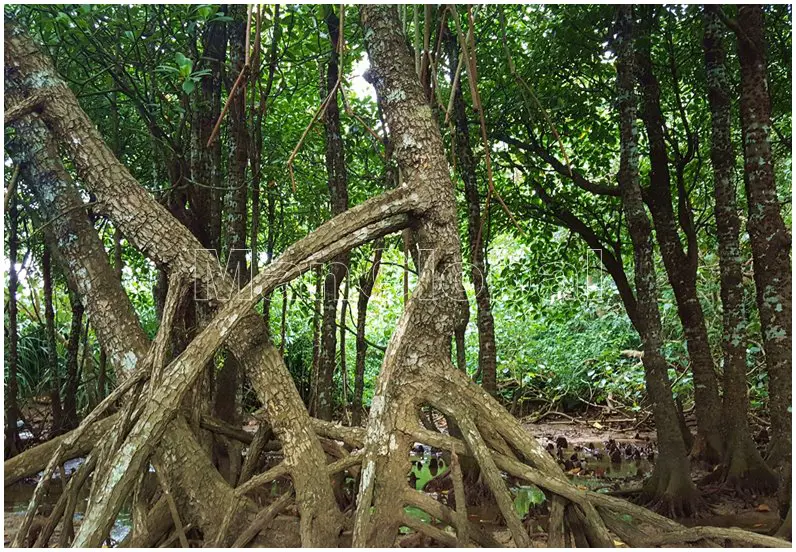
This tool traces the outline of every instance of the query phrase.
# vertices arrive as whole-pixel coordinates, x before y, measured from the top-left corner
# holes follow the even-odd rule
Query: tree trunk
[[[720,265],[721,294],[723,309],[724,396],[723,400],[724,452],[721,477],[733,486],[766,492],[777,485],[776,476],[764,462],[752,438],[747,420],[748,406],[748,389],[746,373],[747,323],[743,305],[744,296],[741,253],[739,243],[740,221],[736,199],[734,175],[735,158],[731,138],[731,86],[726,70],[726,56],[723,41],[725,26],[721,21],[715,7],[706,6],[703,12],[705,68],[712,125],[711,158],[714,176],[715,215]]]
[[[73,282],[79,294],[86,300],[88,318],[93,322],[96,334],[121,380],[125,378],[134,370],[139,359],[146,355],[148,340],[137,320],[134,309],[121,286],[117,269],[111,268],[103,245],[81,208],[82,201],[69,176],[57,156],[57,149],[42,123],[32,119],[15,124],[15,146],[25,160],[22,175],[34,195],[45,219],[55,221],[45,228],[45,239],[62,267],[67,280]],[[223,485],[223,481],[204,453],[198,455],[194,453],[199,447],[183,422],[175,421],[161,444],[162,451],[155,456],[166,470],[170,481],[175,484],[181,481],[192,481],[192,486],[175,487],[172,491],[180,503],[203,530],[211,535],[218,527],[217,513],[219,506],[237,500],[231,487]],[[6,479],[6,485],[43,469],[58,443],[56,438],[20,456],[20,465],[5,465],[5,472],[14,479]],[[88,429],[81,445],[68,453],[65,459],[87,453],[98,443],[107,441],[113,425],[103,420]],[[255,509],[252,505],[242,509],[237,523],[244,525]],[[36,458],[22,459],[32,453]]]
[[[246,180],[250,141],[246,118],[246,80],[242,81],[233,92],[233,86],[244,68],[247,55],[247,6],[238,4],[229,6],[229,16],[233,19],[229,24],[229,39],[231,70],[227,77],[227,88],[229,95],[229,111],[227,115],[229,144],[228,188],[224,209],[227,214],[224,239],[227,267],[232,278],[240,289],[249,282],[246,255],[248,184]],[[240,406],[241,372],[238,359],[228,351],[215,380],[214,412],[219,419],[234,425],[240,425]],[[222,472],[230,483],[237,481],[241,464],[241,452],[239,444],[230,442],[226,446],[218,442],[216,448],[222,468]],[[252,265],[257,261],[253,256]]]
[[[791,453],[792,356],[792,310],[791,238],[783,222],[775,182],[770,140],[771,110],[768,88],[765,52],[766,48],[762,6],[750,5],[739,7],[738,22],[742,32],[738,39],[738,54],[741,70],[741,120],[744,149],[745,186],[749,213],[747,225],[752,251],[757,300],[769,379],[769,409],[772,427],[772,446],[769,452],[769,461],[774,467],[789,461]]]
[[[361,424],[364,407],[363,403],[364,381],[367,354],[366,325],[368,304],[379,272],[383,250],[383,242],[378,241],[373,243],[373,259],[369,270],[359,278],[358,289],[356,339],[356,351],[354,393],[352,409],[352,424],[357,427]]]
[[[95,195],[129,242],[160,265],[196,278],[198,291],[214,290],[214,295],[205,297],[211,306],[224,305],[233,294],[232,282],[218,267],[216,257],[202,249],[201,244],[144,190],[108,149],[68,88],[55,72],[50,61],[11,23],[5,26],[6,59],[10,68],[6,73],[6,105],[32,97],[43,98],[40,114],[64,146],[83,182]],[[238,356],[263,404],[278,437],[282,439],[292,481],[296,489],[296,502],[302,518],[301,532],[304,544],[330,542],[337,534],[340,521],[329,482],[316,476],[326,463],[318,438],[308,429],[309,419],[286,367],[269,342],[263,340],[264,330],[261,317],[255,311],[243,310],[237,316],[235,333],[228,340],[229,348]],[[395,224],[395,211],[388,210],[382,216],[392,217],[390,223]],[[28,76],[34,72],[47,78],[30,80]],[[409,200],[405,200],[401,208],[408,209]],[[367,224],[375,222],[369,217]]]
[[[563,476],[553,460],[488,393],[472,383],[451,365],[449,343],[457,322],[457,299],[462,296],[460,246],[453,190],[439,132],[412,65],[395,7],[367,5],[360,9],[371,66],[369,77],[376,89],[395,148],[395,159],[403,175],[401,189],[408,189],[424,203],[416,212],[415,238],[421,251],[418,282],[387,349],[371,409],[364,441],[364,458],[353,535],[353,546],[387,546],[393,543],[399,526],[403,523],[403,506],[413,494],[407,488],[406,475],[409,469],[408,452],[420,425],[417,407],[427,403],[467,428],[468,444],[472,450],[479,449],[480,467],[489,474],[493,489],[517,545],[526,545],[529,540],[513,510],[505,508],[507,492],[479,434],[481,428],[488,428],[491,443],[505,438],[524,458],[555,478]],[[610,545],[608,536],[592,507],[584,507],[595,523],[588,526],[593,545]],[[474,430],[473,419],[478,419],[478,431]],[[427,431],[428,439],[437,434]]]
[[[6,384],[5,423],[5,444],[4,457],[8,458],[17,455],[20,449],[20,441],[17,423],[20,418],[17,375],[18,371],[18,310],[17,301],[18,279],[17,263],[18,257],[18,248],[19,206],[15,192],[9,204],[8,214],[9,236],[8,234],[9,252],[8,324],[6,342],[8,349],[7,359],[8,367],[8,380]]]
[[[696,490],[691,480],[688,460],[682,436],[678,426],[677,413],[671,390],[666,362],[661,353],[661,320],[659,315],[651,226],[644,207],[639,180],[638,151],[638,130],[636,126],[636,103],[634,89],[633,11],[631,6],[617,7],[617,32],[615,44],[617,59],[617,85],[620,121],[620,165],[618,178],[623,206],[634,251],[634,257],[637,309],[644,355],[643,359],[647,388],[652,401],[658,439],[659,453],[652,476],[644,488],[644,495],[655,503],[655,507],[677,515],[695,513]]]
[[[44,295],[44,304],[47,345],[47,357],[51,372],[50,395],[52,422],[51,436],[56,436],[61,434],[63,430],[63,418],[60,393],[60,376],[55,329],[55,314],[53,304],[53,279],[50,248],[45,243],[42,261],[42,268]]]
[[[460,174],[464,183],[465,196],[467,201],[468,225],[468,240],[470,256],[470,275],[474,287],[477,309],[477,323],[479,338],[479,359],[478,370],[481,375],[483,387],[494,396],[497,390],[496,375],[497,367],[494,319],[492,314],[489,288],[487,283],[486,260],[486,242],[482,221],[476,168],[476,164],[471,146],[466,109],[460,82],[454,90],[453,116],[456,129],[455,138],[455,149]],[[458,42],[454,34],[447,32],[451,72],[451,83],[455,82],[455,72],[458,62]]]
[[[220,246],[221,192],[218,188],[221,183],[221,140],[217,139],[208,147],[208,142],[221,111],[221,91],[226,54],[227,38],[226,22],[221,21],[210,21],[203,37],[202,57],[199,69],[209,69],[211,74],[201,79],[196,100],[193,105],[195,117],[192,125],[191,164],[192,185],[190,202],[195,212],[207,217],[206,222],[197,236],[201,244],[205,247],[218,250]]]
[[[340,114],[338,102],[339,48],[339,34],[340,24],[339,17],[334,12],[334,7],[330,5],[325,7],[326,12],[326,23],[332,46],[332,50],[327,68],[323,98],[330,97],[324,116],[324,122],[326,146],[326,165],[332,217],[340,214],[348,208],[348,195],[344,145],[341,133]],[[324,285],[318,372],[313,389],[314,395],[311,399],[314,409],[311,413],[320,419],[331,420],[334,404],[334,375],[336,364],[336,319],[340,284],[345,280],[348,269],[349,257],[347,253],[332,260],[327,270]]]
[[[69,295],[72,317],[66,353],[66,374],[64,396],[64,429],[75,429],[79,422],[77,410],[77,397],[79,381],[79,347],[83,327],[82,323],[84,308],[82,301],[76,290],[70,286]]]
[[[722,449],[720,403],[717,380],[709,343],[703,310],[697,295],[696,281],[698,261],[697,238],[688,201],[684,197],[682,220],[688,223],[683,226],[688,242],[685,252],[680,240],[677,221],[673,208],[668,155],[664,132],[664,119],[660,102],[660,88],[653,69],[651,53],[652,12],[646,11],[636,51],[637,69],[642,101],[641,117],[645,125],[650,146],[650,185],[647,196],[664,265],[675,295],[680,320],[682,324],[694,379],[695,406],[698,433],[691,456],[713,463],[720,461]]]

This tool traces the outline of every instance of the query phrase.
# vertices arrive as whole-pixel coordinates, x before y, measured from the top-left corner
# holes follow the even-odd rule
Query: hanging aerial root
[[[52,513],[38,535],[33,546],[37,548],[48,546],[48,542],[60,520],[65,520],[62,529],[60,546],[68,545],[65,539],[71,538],[71,521],[73,517],[81,489],[96,466],[96,455],[89,455],[85,462],[79,467],[77,472],[70,479],[65,490],[60,497]]]
[[[464,486],[462,472],[458,456],[455,451],[451,451],[451,474],[456,505],[454,523],[457,535],[457,546],[465,548],[468,544],[469,535],[467,519],[467,503]]]
[[[167,477],[158,461],[153,461],[156,475],[164,496],[166,499],[172,518],[175,527],[175,531],[183,548],[188,548],[189,546],[185,531],[177,506],[176,502],[170,490],[170,486]]]

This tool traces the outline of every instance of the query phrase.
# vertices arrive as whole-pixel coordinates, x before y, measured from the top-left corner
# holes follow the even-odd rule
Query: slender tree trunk
[[[221,96],[228,39],[226,22],[215,20],[208,23],[202,38],[202,53],[198,68],[207,70],[211,73],[201,79],[192,104],[194,118],[191,127],[191,170],[190,203],[192,210],[202,222],[196,229],[195,235],[203,247],[214,250],[222,260],[221,241],[221,218],[223,210],[222,171],[221,160],[222,142],[219,136],[208,145],[214,127],[221,113]],[[216,362],[212,359],[205,368],[204,375],[193,391],[194,414],[192,424],[207,451],[212,448],[213,437],[199,428],[197,419],[201,413],[208,414],[213,410],[213,393],[215,389]],[[195,306],[195,317],[201,326],[212,312],[206,305],[198,302]]]
[[[714,6],[704,6],[704,35],[705,68],[712,125],[711,161],[713,166],[714,182],[715,214],[720,265],[721,294],[723,309],[724,396],[722,413],[725,443],[721,474],[733,486],[766,491],[777,485],[776,477],[764,462],[751,436],[747,418],[749,400],[746,374],[747,322],[743,305],[744,294],[742,268],[742,256],[739,243],[740,221],[738,213],[734,175],[735,158],[731,138],[731,85],[727,74],[724,41],[725,28]]]
[[[246,121],[246,87],[240,84],[229,102],[229,112],[227,116],[229,131],[229,178],[225,209],[228,214],[227,219],[225,241],[230,272],[234,280],[237,272],[240,288],[248,282],[246,252],[248,185],[246,177],[249,156],[248,149],[250,141]],[[230,5],[229,13],[233,20],[229,23],[230,33],[229,39],[230,45],[231,72],[227,77],[227,90],[231,93],[234,82],[243,69],[246,55],[246,6],[241,4]]]
[[[14,193],[9,204],[8,215],[9,273],[8,304],[8,324],[6,342],[8,348],[7,357],[7,363],[8,379],[6,384],[5,423],[5,459],[14,456],[20,451],[20,441],[17,423],[20,418],[18,390],[18,308],[17,304],[18,274],[17,270],[18,250],[19,207],[16,193]]]
[[[240,288],[249,282],[246,255],[248,184],[246,180],[250,141],[246,121],[246,87],[243,82],[235,91],[229,101],[229,111],[227,116],[229,144],[228,188],[225,209],[227,215],[224,240],[228,269],[233,280]],[[222,366],[217,375],[216,382],[214,412],[218,418],[231,424],[240,425],[239,393],[241,386],[239,361],[232,353],[227,352]],[[233,20],[229,24],[229,38],[231,71],[227,78],[227,90],[231,94],[235,82],[245,65],[246,52],[247,6],[242,5],[230,5],[229,14]],[[239,445],[231,442],[230,446],[218,447],[218,452],[225,476],[230,483],[236,482],[241,464]]]
[[[379,272],[383,250],[383,242],[379,241],[373,243],[373,259],[369,270],[359,278],[357,305],[356,352],[353,404],[352,409],[352,425],[357,426],[361,425],[363,409],[364,377],[365,373],[367,353],[366,326],[368,304]]]
[[[70,285],[69,294],[72,316],[66,354],[66,375],[64,395],[64,429],[73,429],[78,426],[77,399],[79,380],[79,348],[83,325],[82,322],[84,310],[83,304],[77,292]]]
[[[467,201],[468,225],[468,240],[470,255],[470,275],[474,287],[477,307],[477,324],[479,336],[479,369],[482,379],[482,385],[490,394],[495,395],[497,387],[496,380],[497,363],[494,318],[492,314],[490,294],[486,276],[486,243],[484,230],[481,226],[482,222],[476,165],[471,145],[465,104],[460,82],[454,91],[453,116],[456,128],[455,149],[460,174],[464,183],[465,195]],[[453,33],[447,33],[451,71],[451,82],[454,82],[459,50],[457,38]]]
[[[50,378],[51,382],[50,395],[52,422],[51,435],[56,436],[61,434],[63,430],[63,417],[60,393],[61,383],[55,329],[55,317],[53,295],[54,289],[50,248],[45,243],[42,264],[44,296],[45,326],[47,340],[47,357],[51,372]]]
[[[326,7],[326,23],[332,45],[332,51],[326,73],[325,91],[321,94],[324,98],[331,95],[324,115],[326,147],[326,164],[332,217],[348,209],[348,196],[344,146],[341,131],[337,84],[340,69],[338,47],[340,22],[332,5]],[[314,406],[313,414],[320,419],[331,420],[334,404],[334,382],[333,378],[336,365],[336,323],[339,287],[346,277],[350,255],[346,253],[332,260],[328,268],[323,287],[323,308],[318,366],[318,372],[311,402]]]
[[[771,418],[772,435],[769,462],[778,467],[790,463],[791,448],[792,364],[792,309],[791,238],[783,222],[775,182],[770,139],[771,111],[766,68],[763,8],[758,5],[746,5],[739,8],[738,23],[742,31],[738,38],[738,54],[741,70],[741,120],[744,148],[745,185],[749,212],[747,227],[751,242],[757,298],[769,379],[769,410]]]
[[[659,507],[676,515],[693,514],[697,492],[691,480],[688,460],[682,436],[678,427],[677,412],[672,395],[666,362],[661,353],[661,321],[659,312],[653,252],[652,230],[643,202],[639,180],[638,151],[638,130],[636,124],[636,102],[634,88],[633,9],[628,5],[617,8],[617,32],[615,44],[617,59],[617,85],[620,121],[620,165],[618,177],[623,205],[634,250],[634,256],[637,310],[644,355],[643,359],[648,393],[652,400],[660,453],[652,475],[644,489],[644,494]]]
[[[722,448],[720,403],[717,380],[702,307],[697,295],[696,281],[698,260],[698,250],[696,233],[691,223],[685,226],[688,244],[685,252],[679,237],[677,220],[673,209],[668,154],[664,133],[664,119],[660,102],[660,88],[653,69],[651,54],[651,13],[647,12],[644,17],[643,32],[637,41],[638,46],[636,50],[637,69],[642,101],[641,117],[645,125],[650,145],[650,185],[647,196],[665,269],[673,289],[688,351],[693,375],[698,434],[691,456],[711,462],[720,462]],[[686,200],[684,206],[688,210],[687,219],[691,221],[690,208]]]
[[[349,294],[350,288],[348,276],[345,282],[340,311],[339,336],[339,345],[340,365],[342,394],[343,418],[350,425],[348,396],[349,390],[346,351],[346,319],[349,309]]]

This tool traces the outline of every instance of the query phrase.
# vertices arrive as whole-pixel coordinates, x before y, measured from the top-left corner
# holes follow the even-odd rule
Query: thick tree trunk
[[[211,289],[216,293],[208,299],[212,306],[223,304],[233,293],[232,283],[218,267],[215,257],[202,249],[201,244],[143,189],[113,156],[79,106],[73,94],[57,76],[48,60],[42,56],[31,41],[22,37],[13,25],[6,24],[5,40],[8,70],[6,74],[6,102],[22,101],[32,96],[42,103],[41,115],[61,140],[74,162],[76,170],[129,241],[160,265],[196,277],[198,291]],[[289,458],[290,474],[296,489],[296,501],[302,517],[302,538],[306,544],[330,542],[340,523],[329,483],[316,477],[326,461],[316,436],[308,431],[309,419],[285,365],[270,344],[263,340],[264,330],[261,317],[255,312],[244,310],[238,314],[236,330],[229,340],[229,347],[240,359],[266,409],[269,420],[285,446],[285,454]],[[48,76],[44,79],[27,80],[32,73]],[[410,201],[405,200],[402,208],[407,209]],[[394,215],[388,210],[382,216]],[[367,218],[366,225],[375,221]]]
[[[696,490],[691,480],[688,460],[682,436],[678,426],[677,411],[673,400],[666,362],[661,353],[661,328],[653,253],[652,230],[643,202],[639,180],[638,151],[638,130],[636,126],[636,102],[634,90],[634,78],[633,11],[631,6],[617,7],[617,34],[615,44],[617,59],[617,86],[620,120],[620,167],[618,177],[623,205],[634,250],[634,256],[637,310],[644,355],[643,360],[648,394],[652,400],[660,453],[652,475],[643,492],[656,506],[672,513],[690,515],[695,513]]]
[[[57,149],[42,123],[34,119],[16,124],[15,146],[23,157],[25,169],[22,174],[46,219],[55,221],[44,230],[48,246],[57,253],[57,258],[67,278],[86,301],[88,316],[102,345],[121,378],[126,378],[136,366],[138,359],[144,357],[149,346],[147,338],[137,320],[134,309],[122,288],[117,269],[110,267],[103,245],[81,209],[82,202],[78,193],[57,157]],[[217,529],[218,506],[237,499],[231,487],[219,484],[220,477],[205,454],[198,455],[193,453],[199,447],[183,422],[178,421],[172,423],[156,456],[158,463],[166,469],[168,478],[175,487],[172,492],[193,521],[210,535]],[[28,452],[35,453],[36,458],[24,460],[20,455],[20,464],[5,465],[6,486],[19,478],[41,470],[52,455],[58,442],[58,438]],[[114,417],[109,417],[91,427],[75,449],[67,452],[67,458],[87,453],[99,443],[107,441]],[[254,509],[252,505],[242,508],[238,523],[243,526]],[[194,487],[178,487],[176,483],[193,480]]]
[[[697,295],[696,282],[698,259],[697,233],[690,222],[684,226],[688,244],[684,251],[679,235],[677,220],[673,209],[668,155],[664,132],[664,119],[660,102],[660,88],[653,69],[651,54],[651,14],[645,14],[644,31],[637,41],[637,69],[642,101],[641,117],[645,125],[650,146],[650,185],[647,196],[665,269],[674,292],[680,320],[682,324],[694,379],[695,406],[698,433],[691,456],[714,463],[720,460],[722,451],[720,403],[717,380],[702,307]],[[687,199],[683,204],[688,213],[682,213],[688,221],[692,220]]]
[[[366,338],[366,325],[368,304],[379,272],[383,250],[383,242],[377,240],[373,245],[374,252],[372,262],[368,271],[360,277],[358,285],[356,343],[356,353],[354,387],[354,395],[352,403],[352,424],[357,427],[361,424],[364,408],[363,404],[364,382],[368,344]]]
[[[739,243],[740,221],[736,199],[734,175],[735,158],[731,138],[731,116],[730,83],[725,66],[726,57],[723,39],[725,28],[714,6],[706,6],[703,12],[705,68],[712,125],[711,161],[713,166],[714,182],[715,214],[720,265],[721,296],[723,308],[724,396],[723,401],[724,453],[720,475],[733,486],[766,491],[776,486],[776,477],[763,460],[752,438],[747,420],[748,398],[746,351],[748,340],[743,300],[744,296],[742,268],[742,256]]]
[[[63,417],[60,392],[61,385],[55,329],[55,315],[53,303],[53,278],[51,262],[51,252],[49,246],[45,243],[42,261],[42,266],[46,340],[47,340],[47,357],[51,371],[50,375],[51,385],[50,395],[52,422],[51,436],[56,436],[63,432]]]
[[[742,31],[738,38],[738,54],[741,70],[741,119],[744,150],[746,193],[749,211],[747,226],[751,244],[758,306],[769,378],[769,406],[772,428],[770,463],[776,467],[788,462],[791,454],[792,356],[792,307],[791,238],[783,222],[775,182],[770,140],[771,110],[767,78],[762,5],[739,7],[738,23]]]
[[[8,217],[9,232],[8,239],[9,246],[8,269],[9,278],[8,301],[8,325],[6,338],[8,371],[8,380],[6,384],[5,405],[5,438],[4,457],[8,458],[16,455],[20,448],[20,441],[17,423],[20,418],[18,399],[18,310],[17,301],[18,279],[17,263],[18,257],[19,204],[15,192],[9,204]]]
[[[325,77],[325,87],[321,95],[323,100],[330,96],[324,116],[324,123],[326,147],[325,155],[332,217],[340,214],[348,208],[348,195],[344,145],[341,132],[340,113],[338,101],[339,49],[339,39],[340,19],[334,12],[334,7],[330,5],[323,8],[327,10],[326,23],[332,46],[332,50]],[[311,403],[314,407],[312,414],[320,419],[331,420],[334,404],[334,385],[333,378],[336,366],[336,320],[340,285],[345,280],[348,269],[349,255],[345,254],[332,260],[327,270],[323,288],[323,310],[321,320],[319,357]]]
[[[486,234],[482,225],[482,221],[475,159],[470,143],[470,137],[463,93],[460,82],[454,91],[453,115],[456,130],[455,139],[455,149],[460,174],[464,183],[465,196],[467,201],[468,240],[470,255],[470,276],[474,287],[477,310],[476,320],[479,337],[479,361],[478,368],[483,386],[490,394],[495,395],[497,387],[496,379],[497,363],[494,318],[492,314],[489,288],[487,283],[486,260]],[[454,34],[448,33],[449,51],[451,71],[451,82],[455,82],[455,69],[458,63],[459,46]]]
[[[363,466],[355,519],[353,542],[355,546],[386,546],[393,543],[399,526],[404,522],[403,505],[414,496],[407,486],[408,452],[419,431],[418,406],[428,404],[467,428],[468,444],[474,452],[478,448],[479,465],[489,476],[489,481],[517,545],[527,545],[528,538],[511,508],[506,489],[493,462],[485,450],[480,427],[488,428],[489,443],[502,443],[504,438],[527,460],[555,478],[563,477],[552,458],[482,389],[468,381],[466,376],[451,365],[449,343],[457,323],[457,299],[462,296],[460,247],[453,190],[439,132],[414,71],[394,7],[370,5],[361,7],[361,17],[371,62],[370,79],[376,88],[395,147],[395,159],[401,171],[402,187],[422,199],[426,208],[416,214],[415,236],[422,255],[419,268],[419,279],[386,352],[366,430]],[[594,523],[589,525],[592,545],[609,545],[610,541],[594,509],[587,505],[585,509]],[[421,440],[430,443],[435,433],[425,432]]]
[[[195,115],[191,129],[191,170],[192,182],[190,200],[192,210],[207,217],[197,237],[204,247],[218,250],[220,245],[221,193],[217,186],[221,183],[221,140],[217,139],[208,147],[208,141],[221,110],[221,88],[227,41],[226,23],[222,21],[211,21],[204,33],[201,63],[198,69],[210,69],[210,75],[201,79],[196,100],[192,105]]]

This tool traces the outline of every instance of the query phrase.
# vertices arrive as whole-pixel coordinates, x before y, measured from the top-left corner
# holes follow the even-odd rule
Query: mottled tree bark
[[[191,275],[196,279],[199,298],[206,297],[211,306],[223,305],[233,293],[232,282],[219,268],[215,257],[202,249],[201,244],[140,186],[130,174],[113,156],[78,104],[74,95],[56,74],[50,61],[40,53],[30,39],[25,39],[13,25],[7,24],[5,36],[6,52],[6,102],[22,101],[32,96],[43,100],[40,115],[64,145],[85,185],[93,192],[129,242],[162,266]],[[264,328],[261,317],[255,312],[243,311],[238,316],[235,333],[229,339],[229,347],[239,358],[265,406],[268,418],[283,443],[296,493],[296,501],[302,517],[302,537],[307,544],[329,542],[339,526],[339,519],[329,483],[316,477],[326,460],[316,436],[309,429],[309,418],[282,359],[264,338]],[[31,80],[32,73],[44,77]]]
[[[685,250],[680,240],[677,218],[673,209],[668,155],[664,132],[665,123],[660,101],[660,87],[653,68],[651,53],[652,12],[642,7],[645,11],[643,18],[642,31],[636,42],[636,66],[641,94],[641,117],[646,127],[650,150],[650,185],[647,191],[647,200],[655,228],[655,232],[666,271],[676,299],[678,314],[682,324],[694,380],[695,406],[698,434],[692,450],[693,457],[713,462],[720,461],[722,451],[720,403],[717,380],[703,310],[697,294],[696,280],[698,263],[698,244],[690,207],[686,197],[682,203],[681,225],[688,241]]]
[[[211,74],[201,79],[193,105],[194,119],[191,128],[191,175],[190,202],[192,209],[206,217],[197,238],[204,247],[218,250],[220,245],[221,192],[218,188],[221,183],[221,141],[217,139],[208,147],[208,141],[221,110],[221,88],[227,41],[226,23],[222,21],[210,21],[202,39],[202,57],[197,69],[209,69]]]
[[[478,370],[481,375],[483,387],[491,394],[495,395],[497,388],[496,377],[497,363],[494,318],[492,314],[489,288],[487,283],[486,260],[486,233],[482,225],[476,163],[470,143],[470,137],[463,93],[460,82],[454,91],[453,116],[456,130],[455,137],[455,149],[458,162],[459,172],[464,183],[465,196],[467,201],[468,241],[470,256],[470,276],[474,287],[477,310],[476,320],[479,337],[479,366]],[[454,34],[448,32],[449,51],[451,71],[451,83],[455,81],[455,69],[458,63],[459,46]]]
[[[340,19],[334,12],[334,7],[330,5],[325,7],[327,29],[331,40],[332,50],[326,71],[325,86],[322,95],[323,99],[330,97],[324,116],[324,125],[326,145],[326,156],[327,179],[330,196],[331,213],[333,217],[348,209],[348,195],[344,145],[341,132],[340,113],[338,99],[339,51],[339,39]],[[321,320],[319,357],[311,400],[313,407],[312,414],[320,419],[331,420],[334,404],[334,383],[333,378],[336,366],[336,319],[340,285],[345,280],[348,269],[349,255],[345,254],[332,260],[327,270],[323,288],[323,308]]]
[[[393,543],[403,516],[403,508],[407,494],[408,451],[414,439],[411,428],[420,428],[417,405],[428,404],[469,429],[466,435],[471,450],[478,445],[481,460],[478,465],[491,474],[492,489],[503,506],[508,502],[494,464],[484,452],[480,427],[490,430],[489,442],[499,442],[503,437],[527,460],[555,478],[564,477],[552,459],[487,392],[468,381],[466,375],[455,369],[450,360],[450,341],[457,323],[458,309],[456,302],[463,294],[461,282],[461,254],[453,189],[440,135],[412,64],[395,7],[367,5],[360,10],[371,67],[368,78],[375,86],[395,148],[394,157],[403,177],[400,188],[409,190],[423,200],[425,208],[417,211],[414,232],[420,252],[419,279],[386,352],[366,429],[364,457],[353,535],[354,546],[387,546]],[[611,543],[592,506],[586,505],[585,509],[594,523],[588,525],[592,544],[605,546]],[[514,512],[503,508],[515,544],[520,546],[528,544],[528,536],[520,526]]]
[[[644,494],[660,508],[676,514],[693,515],[697,492],[690,478],[690,469],[683,439],[678,426],[677,412],[672,395],[666,362],[661,353],[662,337],[653,252],[652,229],[646,213],[639,180],[638,128],[636,124],[636,96],[634,90],[634,64],[633,11],[631,5],[617,7],[617,31],[614,47],[617,58],[617,88],[620,123],[620,165],[618,178],[623,206],[634,251],[635,278],[638,321],[641,327],[640,335],[644,354],[643,361],[648,394],[652,400],[660,453],[652,475],[644,488]]]
[[[769,467],[765,464],[752,439],[747,419],[748,407],[748,387],[746,373],[747,323],[743,303],[744,295],[742,265],[743,261],[739,241],[740,224],[734,176],[735,157],[731,137],[731,84],[727,74],[724,41],[725,28],[714,6],[705,6],[703,14],[705,69],[712,126],[711,160],[713,164],[715,213],[720,269],[721,294],[723,309],[723,346],[724,391],[722,415],[724,431],[724,452],[720,474],[729,483],[738,487],[769,490],[776,485],[776,479]]]
[[[741,75],[741,120],[744,149],[745,187],[749,213],[747,224],[752,250],[757,303],[760,318],[769,379],[769,409],[772,427],[772,446],[769,452],[770,463],[775,466],[790,464],[791,448],[792,362],[792,308],[791,237],[784,224],[777,195],[770,141],[771,111],[766,68],[763,8],[758,5],[744,5],[739,8],[738,21],[741,31],[737,38]]]
[[[145,356],[150,343],[138,322],[133,307],[121,286],[117,270],[110,266],[103,244],[86,217],[80,196],[59,159],[57,148],[43,124],[34,118],[16,123],[14,151],[23,161],[22,177],[38,203],[39,210],[52,224],[45,228],[45,237],[49,248],[57,252],[57,258],[68,280],[80,296],[85,299],[87,314],[103,347],[121,379],[126,378],[136,366],[137,360]],[[183,421],[178,418],[170,426],[155,457],[168,473],[168,478],[175,487],[171,490],[188,516],[210,535],[217,529],[217,510],[220,505],[239,500],[213,467],[207,455],[193,453],[199,446]],[[54,451],[57,439],[29,451],[38,459],[5,466],[7,486],[17,478],[42,469]],[[69,452],[69,456],[84,454],[108,438],[114,417],[108,417],[88,430],[81,446]],[[236,523],[244,526],[255,508],[250,504],[242,508]],[[191,481],[194,487],[178,485],[183,481]]]
[[[246,245],[248,186],[246,179],[248,160],[249,135],[246,123],[246,86],[238,86],[234,94],[229,100],[229,111],[227,117],[229,124],[229,147],[228,188],[224,208],[226,215],[224,227],[224,255],[230,275],[240,288],[248,282],[249,276],[247,272]],[[238,413],[239,366],[236,358],[228,354],[216,379],[215,413],[221,419],[230,423],[237,423]],[[246,5],[231,5],[229,15],[234,19],[229,25],[230,31],[229,35],[231,70],[227,76],[227,88],[230,93],[234,83],[243,69],[245,61],[246,27]]]
[[[229,130],[229,146],[228,188],[225,204],[226,219],[224,226],[225,234],[224,239],[230,273],[242,288],[248,281],[247,267],[245,250],[246,244],[248,185],[246,177],[249,155],[249,136],[246,120],[246,87],[240,84],[229,101],[229,111],[227,115]],[[227,91],[231,92],[234,83],[244,68],[246,56],[246,6],[241,4],[232,4],[229,10],[229,14],[233,21],[229,23],[229,36],[231,69],[227,77]]]

